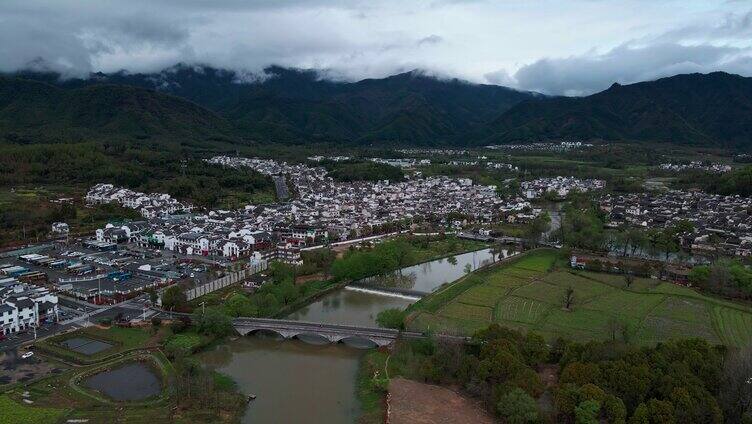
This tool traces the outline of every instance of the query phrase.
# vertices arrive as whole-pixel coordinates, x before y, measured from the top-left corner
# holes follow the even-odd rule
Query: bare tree
[[[566,310],[570,310],[572,305],[573,305],[575,300],[574,291],[572,287],[571,286],[567,288],[567,289],[563,299],[564,307]]]
[[[620,332],[621,328],[621,323],[614,317],[610,317],[607,323],[607,328],[610,335],[611,335],[612,341],[616,341],[616,337],[619,332]]]
[[[634,281],[634,277],[632,273],[628,271],[624,273],[624,279],[626,288],[629,288]]]
[[[724,410],[724,414],[728,423],[741,423],[752,418],[752,344],[748,346],[737,351],[729,353],[724,364],[724,374],[719,399]]]

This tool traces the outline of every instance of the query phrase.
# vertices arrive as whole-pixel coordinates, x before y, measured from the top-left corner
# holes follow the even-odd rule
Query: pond
[[[342,424],[355,422],[360,412],[355,392],[355,380],[360,358],[364,351],[341,344],[314,345],[297,340],[281,340],[271,337],[255,336],[240,338],[198,355],[201,361],[209,367],[232,377],[243,394],[258,396],[255,400],[249,403],[242,422],[255,424],[278,423],[313,423]]]
[[[85,379],[83,384],[86,387],[97,391],[116,401],[135,401],[142,400],[159,395],[162,389],[162,383],[160,378],[150,366],[141,362],[132,362],[107,371],[103,371]]]
[[[93,355],[106,350],[112,348],[112,344],[103,341],[82,337],[73,337],[65,340],[60,343],[63,346],[72,351],[86,355]]]

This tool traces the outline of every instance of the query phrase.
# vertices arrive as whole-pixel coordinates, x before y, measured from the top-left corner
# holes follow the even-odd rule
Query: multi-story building
[[[6,335],[26,330],[32,327],[38,327],[43,321],[48,320],[56,321],[58,317],[58,297],[45,288],[28,285],[17,281],[10,281],[4,280],[0,285],[0,335]]]

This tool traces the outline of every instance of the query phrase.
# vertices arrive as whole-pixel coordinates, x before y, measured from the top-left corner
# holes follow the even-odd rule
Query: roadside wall
[[[218,279],[209,282],[205,284],[186,291],[187,300],[190,301],[196,298],[223,288],[241,281],[253,274],[266,270],[268,266],[266,262],[252,265],[248,268],[236,272],[230,273]]]

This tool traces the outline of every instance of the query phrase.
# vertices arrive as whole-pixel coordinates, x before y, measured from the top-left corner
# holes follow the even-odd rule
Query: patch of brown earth
[[[558,378],[559,366],[556,364],[547,364],[540,367],[538,371],[538,375],[545,386],[547,390],[554,387],[558,384]]]
[[[388,399],[388,415],[387,419],[389,424],[451,424],[458,423],[490,424],[495,421],[482,407],[479,403],[463,396],[449,389],[443,387],[421,383],[401,378],[395,378],[390,381]]]
[[[325,277],[323,273],[316,273],[314,274],[305,275],[301,276],[297,276],[295,280],[295,284],[299,285],[302,284],[312,281],[323,280],[325,280]]]

